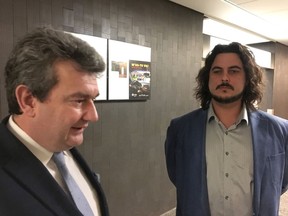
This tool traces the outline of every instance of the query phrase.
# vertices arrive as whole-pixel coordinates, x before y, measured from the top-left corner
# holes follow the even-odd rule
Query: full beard
[[[222,97],[215,95],[211,94],[212,98],[217,102],[223,104],[227,104],[235,102],[241,99],[243,95],[243,92],[240,93],[234,96],[230,97]]]

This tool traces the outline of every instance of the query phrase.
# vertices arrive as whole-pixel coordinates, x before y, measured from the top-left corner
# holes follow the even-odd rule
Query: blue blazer
[[[169,178],[176,187],[177,201],[176,216],[210,216],[209,202],[208,197],[206,171],[205,144],[206,126],[208,110],[199,109],[172,120],[167,130],[167,135],[165,143],[165,150],[166,162]],[[258,110],[248,113],[251,126],[252,133],[254,172],[253,215],[260,216],[278,216],[280,198],[281,194],[287,190],[288,186],[288,121]]]
[[[75,205],[68,197],[49,172],[44,166],[19,140],[7,129],[6,125],[8,118],[6,118],[0,125],[0,215],[7,216],[27,215],[32,216],[82,216],[82,215]],[[85,173],[90,182],[95,189],[98,195],[102,216],[109,216],[109,214],[106,199],[96,176],[89,168],[84,160],[76,149],[72,149],[71,152],[73,156]]]

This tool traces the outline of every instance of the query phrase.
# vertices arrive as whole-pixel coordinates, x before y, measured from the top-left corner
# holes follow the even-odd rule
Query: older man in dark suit
[[[93,101],[99,94],[97,82],[97,75],[103,71],[105,66],[101,56],[85,42],[69,34],[47,28],[40,28],[28,34],[16,44],[8,60],[5,69],[7,96],[10,115],[4,119],[0,125],[0,215],[7,216],[25,215],[34,216],[78,216],[82,215],[89,216],[109,216],[106,200],[96,175],[89,168],[83,159],[75,148],[83,143],[83,133],[90,121],[98,121],[98,115]]]

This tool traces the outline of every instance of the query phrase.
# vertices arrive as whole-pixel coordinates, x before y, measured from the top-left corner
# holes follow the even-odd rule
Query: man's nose
[[[94,121],[94,122],[98,121],[99,118],[97,110],[93,100],[90,100],[87,105],[86,110],[84,117],[85,120],[90,121]]]
[[[228,72],[224,71],[222,74],[222,82],[228,82],[229,80],[229,76]]]

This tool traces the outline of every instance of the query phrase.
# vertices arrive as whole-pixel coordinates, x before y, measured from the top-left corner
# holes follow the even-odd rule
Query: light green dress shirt
[[[208,118],[206,136],[206,152],[207,174],[207,182],[210,208],[211,212],[211,216],[251,216],[253,212],[252,204],[253,200],[253,153],[251,129],[248,118],[246,107],[244,106],[235,124],[227,128],[221,123],[215,114],[211,104],[208,113]]]

